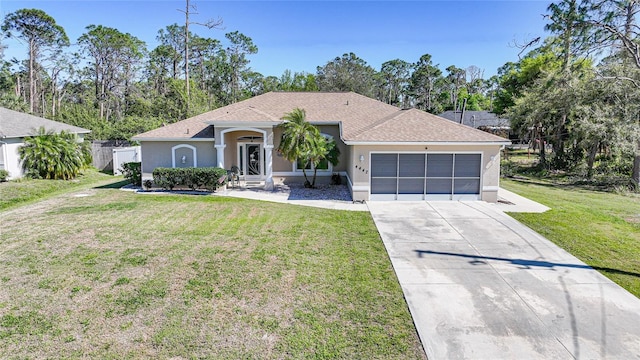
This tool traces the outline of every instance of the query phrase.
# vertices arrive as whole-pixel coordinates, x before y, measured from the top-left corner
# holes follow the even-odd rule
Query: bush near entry
[[[219,187],[223,186],[227,181],[227,171],[221,168],[215,167],[209,167],[197,168],[190,167],[186,168],[156,168],[153,172],[153,181],[155,185],[166,190],[172,190],[176,187],[184,186],[193,190],[200,189],[205,189],[210,191],[214,191]]]
[[[128,180],[131,183],[136,186],[141,186],[142,184],[141,162],[129,162],[123,164],[121,169],[120,169],[123,174],[124,178]]]

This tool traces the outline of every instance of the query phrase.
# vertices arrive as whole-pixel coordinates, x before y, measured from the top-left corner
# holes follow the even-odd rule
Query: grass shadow
[[[121,180],[116,182],[115,182],[98,186],[94,187],[94,189],[118,189],[130,183],[129,182],[128,180]]]
[[[103,169],[102,170],[98,170],[98,172],[103,174],[110,175],[114,175],[113,170],[109,170]]]

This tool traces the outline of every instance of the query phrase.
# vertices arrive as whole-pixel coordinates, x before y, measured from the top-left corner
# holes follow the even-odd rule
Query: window
[[[295,166],[295,170],[298,171],[302,171],[303,169],[308,170],[313,170],[312,164],[309,162],[305,165],[302,160],[299,159],[296,163]],[[317,168],[318,171],[329,171],[330,169],[330,165],[328,161],[327,160],[323,160],[318,163]]]
[[[311,163],[303,164],[303,161],[299,158],[294,165],[294,171],[302,171],[303,169],[308,170],[313,170],[313,167]],[[331,164],[325,159],[324,159],[320,161],[316,167],[318,171],[331,171]],[[322,133],[321,135],[326,139],[328,140],[333,139],[333,136],[326,134]]]

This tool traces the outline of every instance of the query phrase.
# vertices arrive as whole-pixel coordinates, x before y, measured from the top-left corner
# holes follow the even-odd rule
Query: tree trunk
[[[595,160],[596,155],[599,147],[599,142],[597,141],[592,144],[592,145],[589,151],[587,162],[587,176],[590,180],[591,179],[593,175],[593,167]]]
[[[53,76],[52,75],[51,84],[52,84],[51,91],[51,117],[55,119],[56,111],[56,88],[57,74]]]
[[[303,173],[305,180],[305,185],[308,184],[310,184],[310,181],[309,183],[308,179],[305,169],[306,165],[306,163],[304,168],[303,166]]]
[[[20,98],[22,94],[21,79],[20,75],[16,76],[16,82],[15,93],[16,97]]]
[[[636,147],[636,149],[634,159],[634,163],[632,173],[632,182],[635,189],[638,190],[640,189],[640,140],[638,140]]]
[[[34,109],[35,95],[35,85],[34,66],[34,62],[35,54],[36,50],[35,39],[30,39],[29,46],[29,68],[30,90],[29,98],[30,102],[30,113],[33,113]]]
[[[100,96],[99,94],[100,113],[100,119],[104,119],[105,117],[105,110],[104,103],[106,99],[105,96],[105,92],[104,94],[105,89],[104,78],[101,85]]]
[[[318,167],[314,166],[314,170],[312,182],[311,184],[311,188],[315,188],[316,177],[317,173],[317,168]]]
[[[186,0],[185,23],[185,72],[186,94],[186,117],[189,117],[190,93],[189,76],[189,44],[188,46],[189,40],[189,0]]]
[[[537,129],[535,130],[536,134],[535,138],[537,138],[537,144],[539,147],[539,162],[544,166],[546,166],[546,152],[543,134],[541,129]]]

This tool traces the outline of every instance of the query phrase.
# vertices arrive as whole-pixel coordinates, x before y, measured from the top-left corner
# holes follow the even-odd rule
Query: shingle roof
[[[456,124],[420,110],[402,110],[396,107],[352,92],[338,93],[304,92],[271,92],[236,103],[157,129],[138,135],[133,139],[180,139],[197,138],[193,135],[212,127],[208,124],[218,125],[226,123],[248,123],[255,122],[279,124],[283,116],[295,108],[305,109],[307,121],[318,123],[341,123],[342,139],[347,142],[468,142],[505,142],[503,138]]]
[[[381,123],[365,130],[358,135],[351,141],[362,142],[480,142],[485,142],[508,141],[508,140],[488,133],[480,130],[472,129],[463,125],[454,123],[448,120],[432,114],[416,109],[407,109],[398,111]]]
[[[34,135],[40,127],[44,127],[47,130],[53,131],[57,133],[61,131],[65,131],[78,134],[85,134],[90,132],[90,130],[39,117],[32,115],[7,109],[0,106],[0,138],[19,138]]]

